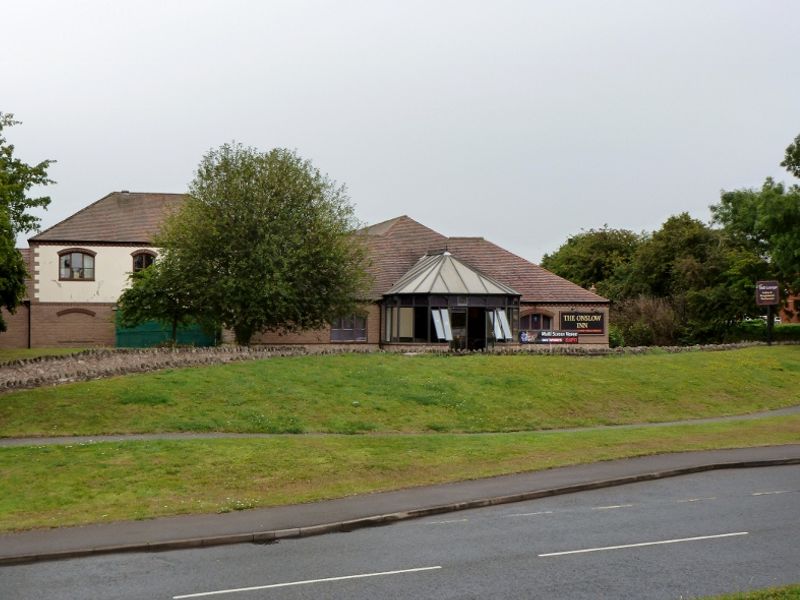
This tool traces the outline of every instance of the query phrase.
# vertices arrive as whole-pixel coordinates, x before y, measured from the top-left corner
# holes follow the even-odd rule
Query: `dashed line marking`
[[[762,492],[756,492],[752,493],[752,496],[776,495],[779,494],[789,493],[789,491],[766,491]]]
[[[703,497],[699,498],[693,498],[682,500],[675,501],[678,503],[690,503],[704,501],[708,501],[715,500],[718,498],[714,497]]]
[[[748,535],[749,532],[736,532],[734,533],[719,534],[686,538],[682,538],[649,542],[584,549],[558,552],[541,554],[537,555],[540,557],[551,557],[611,550],[634,548],[648,546],[671,544],[704,540],[723,538]]]
[[[467,517],[462,519],[457,519],[438,521],[434,521],[427,524],[446,524],[457,523],[466,522],[468,521]]]
[[[514,514],[502,515],[503,518],[516,517],[524,517],[542,515],[549,514],[553,514],[553,511],[537,511],[539,512],[523,513],[518,513]]]
[[[173,596],[173,600],[178,600],[216,595],[235,593],[303,585],[308,584],[329,582],[383,576],[411,573],[441,569],[441,566],[425,567],[391,571],[370,573],[335,577],[281,583],[258,586],[221,590],[182,595]]]
[[[592,507],[592,510],[610,510],[614,509],[625,508],[635,506],[632,504],[623,504],[619,505],[602,506],[598,507]]]

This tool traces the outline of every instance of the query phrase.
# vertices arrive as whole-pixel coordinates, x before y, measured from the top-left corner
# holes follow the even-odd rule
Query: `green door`
[[[116,347],[124,347],[131,348],[155,346],[169,342],[171,338],[171,327],[157,321],[148,321],[132,328],[123,328],[117,321],[116,328]],[[197,323],[177,328],[177,343],[181,345],[203,347],[214,346],[216,341],[214,333],[205,332]]]

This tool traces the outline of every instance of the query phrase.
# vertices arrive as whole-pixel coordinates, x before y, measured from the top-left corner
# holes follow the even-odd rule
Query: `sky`
[[[788,182],[791,178],[779,165],[786,147],[800,131],[800,3],[795,0],[461,1],[372,0],[352,1],[139,0],[135,2],[0,0],[0,111],[13,114],[24,123],[4,132],[19,157],[29,162],[55,158],[49,174],[57,183],[42,190],[53,199],[41,222],[46,229],[111,191],[185,192],[204,153],[232,140],[264,151],[278,146],[293,149],[337,182],[346,184],[360,222],[371,224],[404,214],[448,236],[483,236],[535,263],[580,231],[605,226],[653,232],[670,216],[684,211],[706,222],[721,190],[760,186],[768,175]]]

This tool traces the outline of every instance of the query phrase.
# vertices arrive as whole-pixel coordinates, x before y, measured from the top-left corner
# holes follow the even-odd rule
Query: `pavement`
[[[800,464],[800,444],[790,445],[668,454],[588,464],[541,471],[356,496],[314,503],[248,510],[223,514],[192,515],[23,532],[0,535],[0,565],[123,552],[147,552],[241,543],[269,543],[275,540],[349,531],[360,528],[383,525],[402,520],[472,508],[509,503],[712,470]]]

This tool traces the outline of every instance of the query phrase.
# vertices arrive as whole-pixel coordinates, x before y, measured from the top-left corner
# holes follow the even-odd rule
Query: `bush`
[[[640,297],[621,301],[613,305],[611,319],[619,329],[624,344],[628,346],[658,345],[663,346],[675,345],[678,338],[678,321],[674,310],[667,300],[660,298],[641,296]]]

